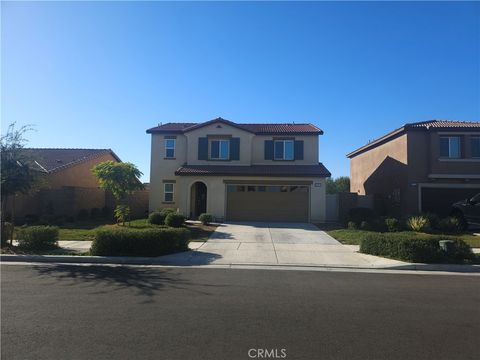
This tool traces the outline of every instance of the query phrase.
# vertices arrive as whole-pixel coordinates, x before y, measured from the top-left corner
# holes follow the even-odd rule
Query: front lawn
[[[371,234],[378,234],[378,232],[363,230],[338,229],[336,230],[327,231],[328,234],[337,240],[344,244],[353,245],[360,245],[361,241]],[[463,234],[461,235],[445,235],[446,237],[451,238],[462,240],[466,243],[471,247],[480,247],[480,236],[478,236],[467,234]],[[437,238],[440,235],[436,234],[418,233],[409,231],[395,232],[394,234],[399,234],[414,235],[420,234],[424,236]]]

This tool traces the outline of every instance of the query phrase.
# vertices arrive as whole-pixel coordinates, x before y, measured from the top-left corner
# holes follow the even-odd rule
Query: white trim
[[[164,140],[165,158],[175,158],[176,148],[176,139],[169,139],[167,138],[165,139]],[[173,156],[168,156],[167,151],[167,149],[172,149],[172,147],[167,147],[167,142],[169,141],[173,141]]]
[[[438,160],[441,162],[480,162],[480,158],[452,158],[440,157]]]
[[[164,191],[163,198],[163,202],[175,202],[175,183],[171,182],[165,182],[164,185]],[[166,191],[166,185],[172,185],[172,191]],[[172,194],[172,200],[167,200],[166,198],[166,194]]]
[[[480,175],[472,174],[429,174],[428,177],[431,178],[436,178],[455,179],[480,179]]]
[[[228,139],[211,139],[209,142],[209,160],[229,160],[230,158],[230,140]],[[217,158],[212,157],[212,144],[214,141],[219,142],[219,157]],[[226,142],[227,144],[227,154],[226,158],[224,158],[220,157],[221,153],[221,142]]]

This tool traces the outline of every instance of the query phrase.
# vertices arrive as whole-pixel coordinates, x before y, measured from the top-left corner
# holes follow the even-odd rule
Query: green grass
[[[328,234],[333,237],[337,240],[344,244],[353,245],[360,245],[360,243],[367,235],[376,233],[377,232],[362,230],[338,229],[336,230],[327,231]],[[445,235],[450,238],[454,238],[461,239],[471,247],[480,247],[480,236],[478,236],[467,234],[460,235]],[[428,234],[411,232],[407,231],[399,232],[395,234],[410,234],[412,235],[421,234],[438,238],[439,234]]]

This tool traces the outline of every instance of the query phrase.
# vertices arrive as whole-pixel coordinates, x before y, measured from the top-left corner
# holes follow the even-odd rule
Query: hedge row
[[[190,235],[188,229],[181,228],[139,229],[118,228],[105,227],[97,229],[95,237],[90,250],[91,255],[104,256],[158,256],[188,250],[188,246]]]
[[[430,236],[388,233],[382,233],[380,234],[371,234],[361,241],[360,248],[360,252],[373,255],[382,256],[413,262],[433,263],[450,262],[469,262],[475,259],[470,247],[464,241],[443,236],[434,237]],[[447,252],[440,247],[439,240],[452,240]]]
[[[16,238],[18,241],[20,248],[27,250],[44,250],[53,249],[58,246],[58,241],[59,231],[58,227],[52,226],[25,226],[20,228],[16,232]]]

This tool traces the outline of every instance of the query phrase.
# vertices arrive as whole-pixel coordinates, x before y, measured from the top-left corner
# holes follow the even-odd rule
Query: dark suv
[[[480,225],[480,192],[474,196],[472,198],[457,202],[452,206],[452,216],[458,217],[467,223],[471,224]]]

